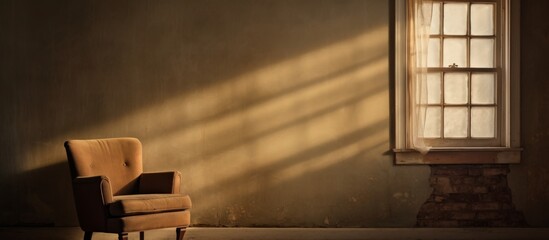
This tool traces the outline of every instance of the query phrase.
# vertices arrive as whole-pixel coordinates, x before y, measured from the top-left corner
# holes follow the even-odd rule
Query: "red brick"
[[[428,212],[426,213],[438,211],[438,205],[434,203],[430,202],[426,203],[424,203],[421,207],[420,212]]]
[[[472,177],[464,177],[463,180],[463,184],[474,184],[476,182],[476,178]]]
[[[496,202],[478,202],[472,204],[472,209],[475,210],[499,210],[501,207],[500,203]]]
[[[443,203],[442,205],[441,203],[440,209],[443,211],[462,211],[468,209],[468,207],[467,203]]]
[[[429,220],[438,220],[443,219],[445,218],[445,214],[442,212],[425,212],[421,214],[418,214],[418,218],[420,219]]]
[[[482,175],[483,172],[482,169],[474,168],[473,169],[469,169],[468,171],[468,175],[473,176],[478,176]]]
[[[433,171],[433,175],[453,176],[461,176],[468,175],[468,169],[464,168],[438,168]]]
[[[502,219],[506,218],[507,215],[506,212],[498,211],[481,211],[477,213],[477,219],[482,220],[493,220]]]
[[[461,211],[459,212],[451,212],[449,215],[449,219],[454,220],[472,220],[476,218],[476,212],[470,211]]]
[[[506,192],[498,193],[496,196],[496,200],[500,202],[505,202],[509,203],[512,202],[512,199],[510,191]]]
[[[455,185],[457,186],[453,186],[453,192],[458,193],[472,193],[473,191],[473,186],[469,185]]]
[[[474,186],[473,192],[476,193],[486,193],[488,192],[488,188],[483,186],[476,186],[475,188]]]
[[[487,202],[492,202],[497,201],[497,194],[495,193],[485,193],[483,194],[479,194],[479,197],[480,201]]]
[[[478,194],[462,193],[456,193],[452,194],[449,194],[448,198],[446,198],[450,201],[457,202],[467,202],[465,203],[477,202],[480,200]]]
[[[485,176],[483,177],[479,177],[477,180],[479,184],[487,186],[492,186],[500,183],[503,180],[499,177],[501,176]]]
[[[451,176],[451,183],[454,184],[458,184],[471,185],[475,183],[476,178],[474,177],[457,176],[453,176],[452,178]]]
[[[509,169],[507,168],[485,168],[487,169],[483,169],[483,175],[486,176],[504,175],[507,175],[509,173]]]
[[[490,226],[490,222],[488,221],[484,221],[476,219],[477,220],[465,220],[459,221],[459,227],[486,227]]]
[[[430,186],[433,186],[437,184],[438,178],[439,177],[430,177],[429,180]]]
[[[501,209],[508,210],[510,210],[515,209],[514,205],[510,203],[501,203]]]
[[[432,182],[436,185],[449,185],[450,183],[450,178],[446,176],[436,176],[432,177],[433,181]]]
[[[449,193],[454,192],[452,188],[450,183],[450,179],[447,177],[436,177],[436,183],[433,185],[432,186],[435,190],[441,193]]]
[[[443,221],[435,221],[432,223],[432,227],[439,227],[446,228],[459,227],[459,221],[455,220],[445,220]]]
[[[503,186],[493,185],[488,187],[490,192],[494,192],[505,193],[510,192],[510,190],[508,186]]]
[[[449,196],[443,195],[435,195],[433,199],[436,202],[441,202],[445,201],[448,197]]]

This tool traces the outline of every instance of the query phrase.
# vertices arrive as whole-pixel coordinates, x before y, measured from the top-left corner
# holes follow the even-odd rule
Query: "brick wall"
[[[512,202],[511,192],[507,182],[507,175],[510,171],[508,165],[431,165],[430,184],[434,191],[420,209],[417,218],[417,227],[518,227],[527,226],[526,222],[522,213],[516,210]]]

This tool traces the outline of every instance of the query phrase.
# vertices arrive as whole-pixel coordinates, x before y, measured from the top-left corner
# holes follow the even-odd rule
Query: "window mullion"
[[[510,55],[521,56],[518,48],[519,33],[510,33],[509,29],[519,30],[518,16],[520,0],[434,0],[438,13],[433,13],[433,21],[439,20],[435,28],[429,36],[435,49],[434,41],[438,41],[438,52],[432,51],[429,55],[431,61],[428,67],[418,70],[428,74],[428,84],[438,84],[437,88],[427,85],[430,91],[427,97],[431,99],[438,98],[436,102],[413,104],[417,102],[408,95],[414,84],[404,66],[411,55],[396,56],[395,78],[399,81],[395,86],[397,119],[396,123],[395,154],[397,164],[405,164],[422,163],[437,164],[440,158],[425,158],[431,154],[458,151],[497,151],[493,159],[494,163],[513,163],[520,162],[519,119],[520,104],[516,102],[519,94],[519,59],[510,59]],[[429,134],[424,140],[426,145],[433,148],[426,156],[419,153],[421,146],[414,146],[413,138],[417,132],[409,109],[421,106],[431,109],[427,120],[432,122],[435,111],[440,125],[439,133],[432,132],[434,125],[429,130]],[[406,8],[406,4],[414,1],[397,0],[396,13],[403,13],[395,18],[396,24],[395,29],[403,31],[395,35],[395,50],[396,54],[409,53],[406,49],[413,46],[402,44],[397,40],[404,36],[411,37],[400,24],[406,19],[406,12],[414,9]],[[464,159],[459,159],[460,163],[476,163],[476,159]],[[492,54],[488,48],[490,44],[494,49]],[[447,67],[454,62],[460,66]],[[438,63],[431,62],[438,57]],[[493,58],[493,66],[488,63]],[[501,156],[502,151],[507,152]]]

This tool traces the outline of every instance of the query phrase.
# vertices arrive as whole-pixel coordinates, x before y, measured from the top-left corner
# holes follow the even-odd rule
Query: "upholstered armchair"
[[[69,140],[64,143],[71,172],[75,204],[81,229],[85,232],[84,239],[91,240],[93,232],[117,233],[120,240],[128,239],[128,232],[140,232],[140,239],[144,240],[144,230],[176,227],[176,240],[182,240],[187,226],[190,224],[190,215],[191,201],[188,195],[180,193],[181,174],[177,171],[144,173],[142,165],[142,144],[137,138],[112,138],[110,139],[82,140]]]

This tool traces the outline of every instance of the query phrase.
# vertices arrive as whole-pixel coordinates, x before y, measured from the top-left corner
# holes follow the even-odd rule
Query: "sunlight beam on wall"
[[[145,146],[145,153],[177,150],[172,156],[177,161],[188,159],[196,159],[212,148],[221,148],[244,139],[250,139],[255,135],[292,118],[292,114],[304,116],[317,110],[314,106],[321,108],[353,94],[358,94],[370,85],[384,86],[386,82],[384,77],[375,81],[368,80],[368,76],[385,73],[387,66],[386,49],[378,46],[385,46],[387,27],[383,26],[368,32],[266,67],[258,69],[194,92],[169,99],[155,106],[142,109],[100,126],[86,128],[61,135],[45,143],[38,143],[30,150],[25,151],[25,160],[21,170],[30,170],[53,164],[65,158],[63,151],[51,151],[59,148],[59,144],[66,140],[67,136],[78,138],[108,137],[97,133],[112,132],[114,137],[119,132],[130,132],[141,138]],[[217,139],[204,139],[212,132]],[[166,138],[175,132],[180,135],[175,138]],[[240,133],[245,130],[245,135],[230,136],[235,133]],[[330,96],[323,95],[336,90],[340,90]],[[330,74],[341,74],[342,76],[330,78]],[[341,72],[341,69],[351,69],[351,72]],[[217,133],[222,133],[224,138],[218,138]],[[142,122],[155,123],[143,126]],[[361,62],[365,66],[355,66]],[[319,101],[316,105],[310,101]]]

